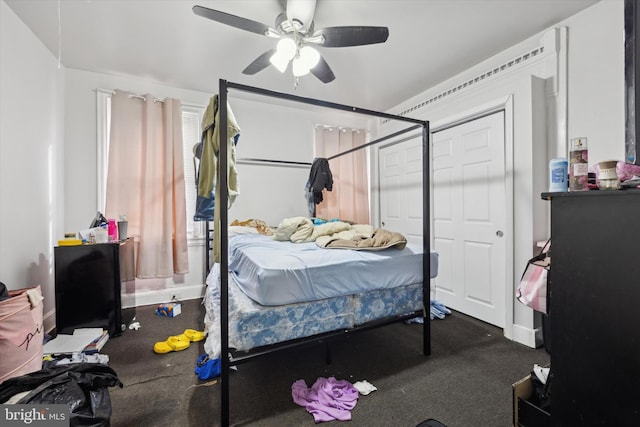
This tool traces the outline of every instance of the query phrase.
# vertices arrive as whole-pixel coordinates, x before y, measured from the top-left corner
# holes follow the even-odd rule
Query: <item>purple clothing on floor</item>
[[[297,380],[292,385],[292,396],[295,403],[306,408],[308,412],[312,414],[316,423],[326,421],[339,420],[346,421],[351,419],[351,410],[355,407],[359,394],[358,390],[350,383],[345,380],[337,380],[333,377],[325,378],[319,377],[311,388],[307,388],[305,380]]]

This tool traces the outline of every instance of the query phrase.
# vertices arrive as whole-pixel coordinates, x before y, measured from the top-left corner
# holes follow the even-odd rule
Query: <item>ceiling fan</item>
[[[280,72],[284,72],[291,61],[293,74],[296,78],[310,73],[324,83],[328,83],[334,80],[335,76],[329,65],[313,46],[326,47],[347,47],[381,43],[387,40],[389,32],[387,27],[362,26],[344,26],[315,29],[313,19],[316,7],[316,0],[286,0],[286,10],[276,17],[274,28],[262,23],[231,14],[197,5],[193,7],[193,12],[198,15],[226,25],[273,38],[279,39],[276,48],[268,50],[258,57],[243,70],[243,74],[253,75],[271,65],[275,66]]]

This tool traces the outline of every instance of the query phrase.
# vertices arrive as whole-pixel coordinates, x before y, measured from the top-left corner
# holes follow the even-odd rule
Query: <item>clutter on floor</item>
[[[174,351],[181,351],[187,349],[190,345],[190,340],[186,339],[181,336],[170,336],[164,341],[155,343],[153,349],[155,353],[162,354],[168,353]]]
[[[43,355],[54,354],[69,354],[81,352],[95,353],[101,349],[109,338],[108,331],[101,328],[78,328],[73,331],[73,334],[59,334],[54,338],[50,340],[43,346]]]
[[[208,380],[214,378],[219,377],[221,372],[221,363],[220,358],[210,359],[206,353],[199,356],[196,364],[195,373],[198,377],[199,380]]]
[[[345,380],[338,380],[334,377],[324,378],[320,376],[313,385],[309,388],[304,380],[297,380],[292,385],[292,393],[293,401],[297,404],[304,407],[308,412],[312,414],[316,423],[335,420],[346,421],[351,420],[351,411],[356,405],[359,394],[358,390],[349,382]]]
[[[69,425],[109,426],[112,410],[108,387],[123,386],[114,370],[106,365],[98,363],[74,363],[46,368],[22,376],[10,378],[0,384],[0,403],[7,404],[52,405],[67,405],[70,412]],[[6,405],[4,413],[11,412],[11,405]]]
[[[164,354],[174,351],[181,351],[187,349],[190,345],[191,342],[198,342],[204,340],[206,335],[204,332],[193,329],[185,329],[183,333],[178,335],[168,337],[165,341],[155,343],[153,349],[155,353]]]
[[[180,301],[173,297],[171,302],[167,303],[159,304],[156,310],[156,314],[160,316],[167,317],[175,317],[181,314],[181,309],[182,305],[181,305]]]
[[[444,319],[447,315],[451,314],[451,310],[446,307],[441,301],[437,300],[431,300],[430,307],[430,320],[434,320],[435,318],[440,319]],[[417,318],[412,318],[405,321],[406,324],[417,323],[422,324],[425,320],[421,317],[415,317]]]
[[[370,383],[366,380],[363,380],[353,383],[353,386],[357,389],[360,394],[365,396],[371,393],[372,392],[377,390],[377,387]]]

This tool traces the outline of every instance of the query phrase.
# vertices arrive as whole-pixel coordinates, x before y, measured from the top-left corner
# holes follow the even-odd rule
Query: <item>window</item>
[[[190,238],[202,238],[204,233],[202,223],[193,221],[197,193],[195,179],[196,174],[193,156],[193,146],[200,141],[200,123],[205,107],[187,104],[182,104],[182,118],[183,152],[185,180],[186,211],[187,217],[187,233]],[[107,173],[108,169],[109,137],[111,110],[111,99],[112,91],[98,89],[97,94],[97,162],[96,166],[97,174],[97,211],[105,212]]]

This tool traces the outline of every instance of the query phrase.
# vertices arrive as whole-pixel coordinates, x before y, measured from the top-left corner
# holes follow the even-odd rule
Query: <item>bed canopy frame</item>
[[[228,93],[230,89],[283,100],[397,121],[411,123],[411,126],[370,142],[344,151],[328,158],[330,160],[402,135],[421,128],[422,138],[422,157],[423,179],[422,189],[423,261],[423,310],[402,316],[395,316],[390,319],[375,320],[351,329],[329,332],[273,345],[268,348],[249,352],[245,355],[236,357],[229,354],[228,329],[229,325],[228,276],[228,209],[220,209],[220,286],[221,388],[221,425],[229,426],[229,375],[230,367],[278,350],[320,343],[326,343],[329,339],[355,332],[367,330],[399,321],[422,316],[424,320],[423,325],[423,355],[431,355],[430,302],[430,216],[429,145],[429,122],[421,120],[366,109],[273,91],[257,87],[241,84],[219,79],[219,105],[220,123],[227,123]],[[226,143],[220,143],[218,182],[220,189],[219,206],[228,206],[228,178],[226,173],[228,166],[228,148]],[[254,162],[309,164],[305,162],[292,162],[264,159],[244,159]],[[219,141],[228,141],[227,126],[219,126]],[[327,349],[327,361],[329,357]]]

